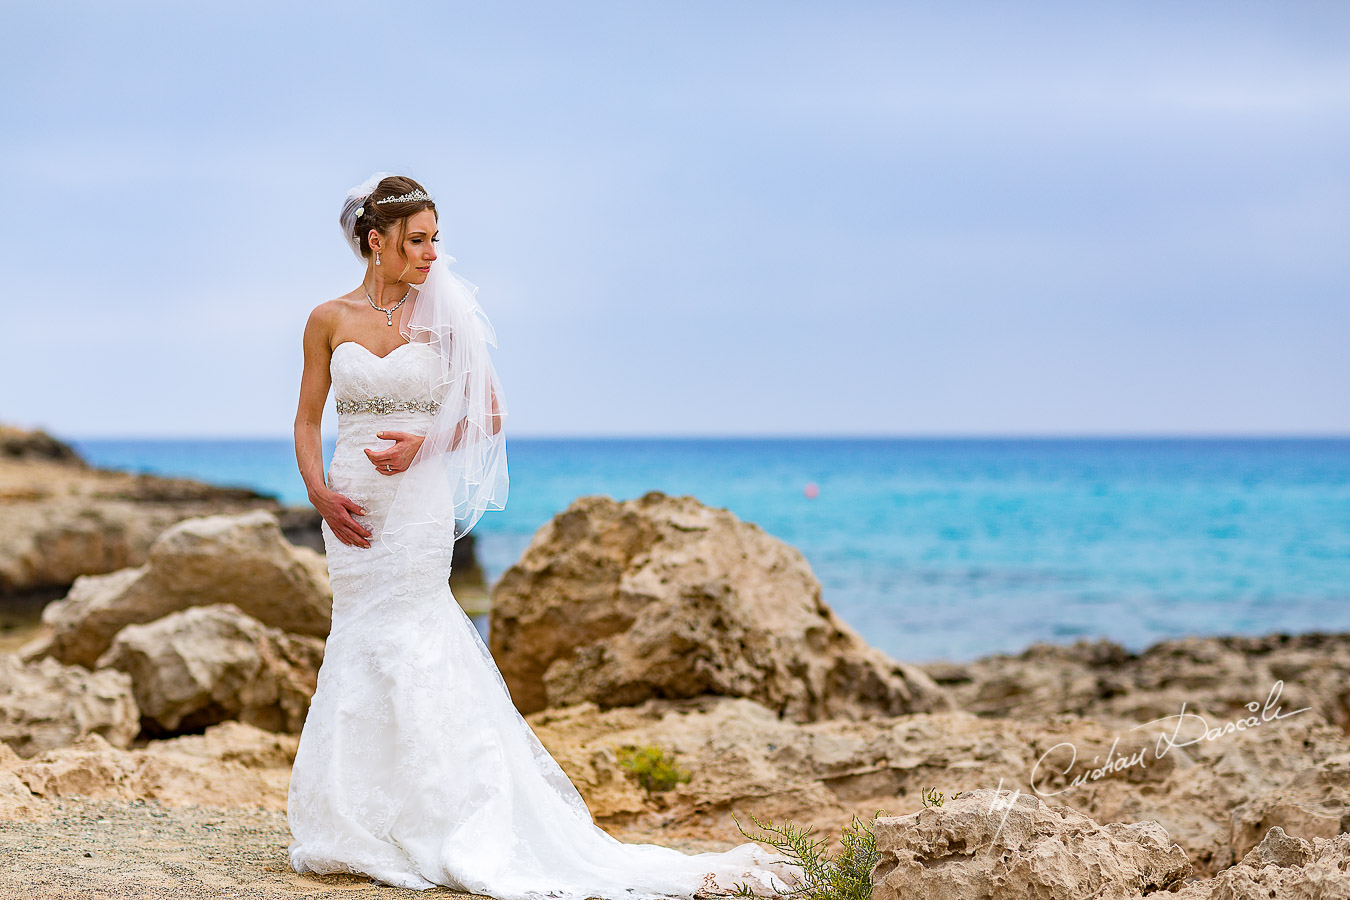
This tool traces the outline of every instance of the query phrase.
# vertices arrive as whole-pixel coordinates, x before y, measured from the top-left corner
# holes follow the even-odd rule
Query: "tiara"
[[[375,204],[413,202],[425,201],[430,202],[432,198],[424,191],[419,188],[411,192],[396,196],[388,197],[377,200]]]

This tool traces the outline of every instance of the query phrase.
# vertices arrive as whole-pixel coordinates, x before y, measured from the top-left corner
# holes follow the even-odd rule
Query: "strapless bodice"
[[[345,340],[334,348],[330,362],[330,373],[338,414],[338,438],[327,474],[329,487],[362,504],[369,513],[354,518],[378,535],[403,473],[381,474],[363,451],[392,448],[393,441],[375,436],[380,431],[398,431],[425,436],[434,415],[434,406],[439,400],[430,389],[440,364],[438,353],[428,343],[404,343],[386,356],[377,356],[360,343]],[[324,523],[323,529],[328,552],[368,551],[339,543]]]
[[[333,349],[330,365],[334,396],[340,413],[347,404],[360,405],[363,400],[383,399],[411,405],[435,404],[436,398],[429,395],[429,380],[439,362],[438,354],[430,345],[422,342],[405,343],[384,357],[377,356],[363,345],[354,341],[344,341]],[[378,416],[387,415],[378,409],[360,411]],[[348,419],[340,415],[340,426]]]

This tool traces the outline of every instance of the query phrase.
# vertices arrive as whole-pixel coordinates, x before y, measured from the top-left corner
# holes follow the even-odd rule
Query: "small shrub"
[[[747,838],[771,845],[789,859],[790,863],[801,869],[800,885],[789,891],[777,891],[778,896],[797,898],[801,900],[871,900],[871,873],[878,859],[873,828],[876,818],[884,813],[879,809],[865,822],[855,815],[850,824],[841,831],[841,850],[833,857],[827,852],[824,840],[813,840],[810,836],[814,826],[801,827],[786,821],[781,825],[760,821],[751,813],[751,820],[765,834],[752,835],[732,816],[739,830]],[[757,896],[748,885],[739,882],[727,896],[752,899]]]
[[[672,790],[678,783],[688,783],[692,777],[690,772],[679,767],[672,754],[668,754],[663,748],[653,745],[639,747],[634,745],[624,745],[617,750],[619,764],[636,775],[639,784],[649,793]]]
[[[933,788],[923,788],[921,791],[921,802],[924,807],[940,807],[944,805],[946,799],[942,793]],[[964,792],[956,792],[949,798],[955,800]]]

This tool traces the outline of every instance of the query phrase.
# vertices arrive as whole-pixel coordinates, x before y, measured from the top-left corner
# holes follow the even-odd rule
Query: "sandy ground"
[[[219,898],[330,898],[334,896],[397,898],[474,896],[442,888],[424,892],[376,884],[366,877],[299,875],[291,870],[286,851],[291,839],[284,812],[195,806],[170,808],[156,802],[67,799],[52,803],[53,815],[49,821],[0,822],[0,898],[7,900],[93,900]]]
[[[0,900],[194,900],[216,898],[361,898],[472,898],[477,896],[443,888],[420,891],[378,884],[366,876],[295,874],[286,853],[291,839],[284,811],[203,806],[170,807],[153,800],[99,800],[67,798],[49,802],[52,818],[41,821],[0,821]],[[673,839],[640,829],[615,834],[621,841],[662,843],[688,853],[729,849],[730,843],[689,838]]]

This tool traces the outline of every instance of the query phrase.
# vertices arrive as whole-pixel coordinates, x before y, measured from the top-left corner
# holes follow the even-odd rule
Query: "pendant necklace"
[[[387,317],[387,324],[392,327],[392,315],[404,302],[411,293],[411,285],[401,300],[396,304],[389,308],[383,308],[376,305],[368,290],[365,290],[366,296],[371,304],[375,309],[385,313]]]

